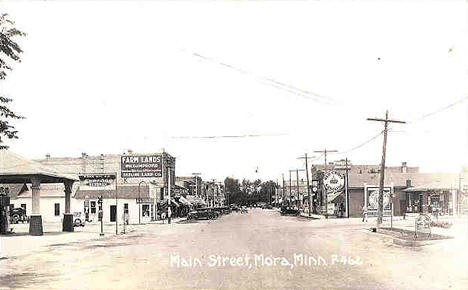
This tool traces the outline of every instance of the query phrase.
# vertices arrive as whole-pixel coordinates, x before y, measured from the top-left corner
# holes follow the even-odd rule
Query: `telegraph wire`
[[[361,144],[351,148],[345,151],[334,153],[337,154],[345,154],[351,152],[360,148],[364,146],[373,141],[381,135],[382,135],[383,131],[382,131],[378,134],[367,140]]]
[[[228,68],[236,71],[243,74],[248,75],[265,84],[278,89],[309,99],[319,102],[324,102],[330,104],[335,103],[335,99],[321,95],[307,90],[301,89],[289,84],[275,80],[275,79],[256,75],[248,71],[226,63],[205,56],[198,53],[192,52],[191,55],[206,61]]]
[[[467,100],[468,100],[468,95],[448,105],[438,109],[434,111],[423,115],[419,117],[408,122],[406,122],[411,124],[420,121],[437,114],[449,109],[457,105],[462,103]]]

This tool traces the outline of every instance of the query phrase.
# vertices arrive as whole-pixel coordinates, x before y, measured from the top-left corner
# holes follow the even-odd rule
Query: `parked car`
[[[218,217],[218,214],[213,210],[209,208],[199,208],[201,209],[194,210],[189,212],[187,216],[187,220],[191,220],[194,219],[198,220],[199,219],[214,219]]]
[[[281,215],[300,215],[300,211],[296,208],[292,207],[287,207],[285,206],[281,208]]]
[[[26,210],[25,209],[20,207],[21,208],[14,208],[10,210],[10,222],[16,224],[20,222],[24,223],[25,222],[29,222],[29,218],[26,214]]]
[[[81,212],[74,212],[73,215],[73,223],[74,227],[78,227],[79,226],[84,227],[86,222],[85,219],[85,214]]]

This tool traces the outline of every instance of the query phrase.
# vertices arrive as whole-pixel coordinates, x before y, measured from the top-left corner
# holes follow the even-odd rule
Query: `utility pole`
[[[308,159],[311,159],[311,157],[307,157],[307,153],[305,153],[304,157],[298,157],[298,159],[304,159],[305,161],[306,181],[307,179],[307,190],[309,201],[309,216],[311,216],[311,207],[312,199],[310,189],[309,177],[308,168]]]
[[[195,195],[198,199],[198,176],[202,175],[200,174],[202,173],[192,173],[193,176],[195,176]]]
[[[282,202],[284,203],[286,195],[285,197],[285,184],[284,173],[282,173]]]
[[[291,201],[292,190],[291,186],[292,188],[292,183],[291,174],[292,170],[289,170],[289,194],[288,203],[292,202]]]
[[[384,179],[384,175],[386,155],[386,148],[388,128],[388,123],[399,123],[403,124],[407,123],[403,121],[393,120],[388,119],[388,110],[387,110],[385,115],[385,119],[371,118],[367,118],[368,121],[373,121],[384,122],[384,133],[383,148],[381,165],[380,176],[379,192],[378,199],[378,212],[377,225],[377,229],[380,228],[383,218],[383,195]]]
[[[324,174],[326,173],[327,169],[327,153],[334,153],[339,152],[336,150],[329,150],[325,149],[320,151],[318,150],[313,152],[316,153],[323,153],[324,155]],[[324,196],[325,202],[325,216],[327,220],[328,218],[328,196],[324,185],[322,181],[322,192]]]

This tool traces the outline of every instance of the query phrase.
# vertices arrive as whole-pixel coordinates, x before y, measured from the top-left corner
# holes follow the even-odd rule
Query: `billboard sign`
[[[162,158],[161,154],[154,154],[152,155],[135,155],[121,156],[121,178],[147,178],[162,177]]]
[[[79,175],[80,183],[80,190],[116,190],[116,174],[93,173],[91,174],[83,174]]]
[[[370,186],[365,188],[365,202],[368,212],[369,216],[377,215],[378,207],[379,186]],[[392,211],[391,204],[392,187],[383,187],[383,216],[390,216]]]

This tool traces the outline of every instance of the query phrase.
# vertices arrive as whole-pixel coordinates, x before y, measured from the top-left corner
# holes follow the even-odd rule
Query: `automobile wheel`
[[[16,224],[18,223],[20,218],[18,214],[14,214],[13,216],[12,214],[11,221],[11,222]]]
[[[80,226],[81,224],[81,219],[75,219],[74,224],[74,226]]]

